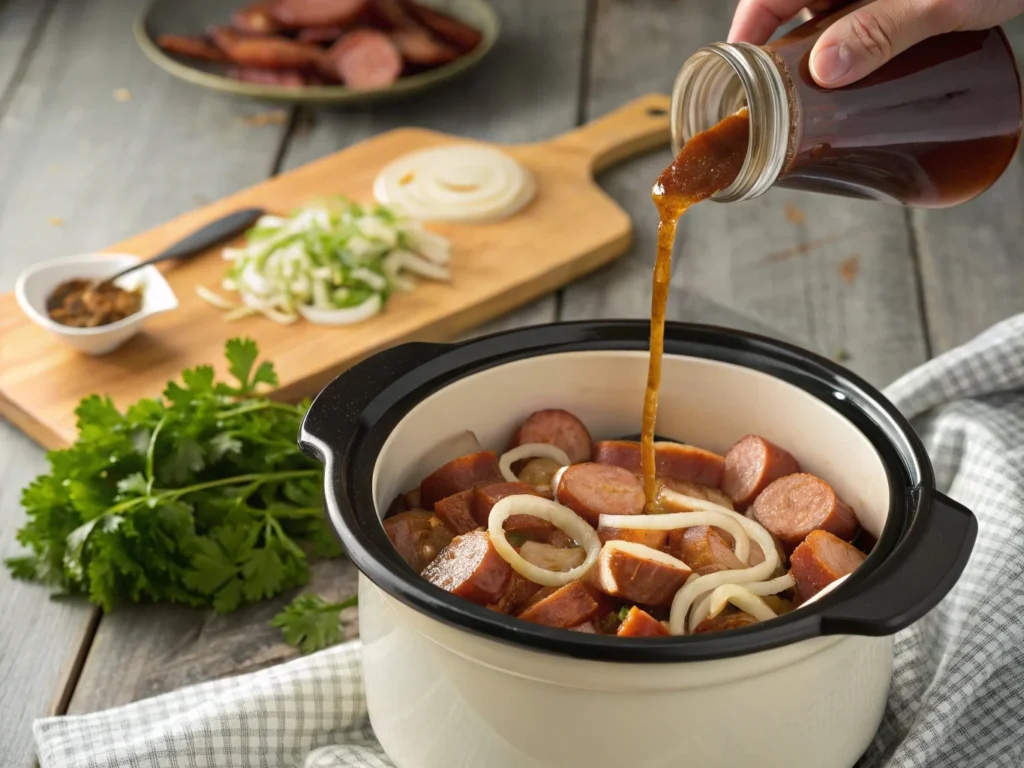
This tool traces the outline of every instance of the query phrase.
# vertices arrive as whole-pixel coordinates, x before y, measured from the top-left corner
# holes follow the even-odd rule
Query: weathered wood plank
[[[250,126],[244,118],[268,107],[211,94],[178,82],[150,64],[135,46],[129,24],[146,0],[95,0],[89,3],[12,0],[0,8],[0,89],[9,72],[19,71],[0,120],[0,161],[4,182],[0,187],[0,290],[9,292],[19,271],[37,260],[98,248],[167,219],[198,204],[256,182],[269,174],[284,132],[285,125]],[[50,602],[45,588],[10,582],[6,569],[0,568],[0,610],[10,631],[0,632],[0,697],[0,765],[28,765],[32,756],[30,721],[49,712],[61,696],[80,649],[91,639],[94,610],[80,601]],[[16,554],[15,533],[24,520],[18,504],[19,489],[44,467],[42,451],[4,423],[0,427],[0,557]],[[25,67],[10,67],[40,13],[51,12]],[[131,100],[115,99],[116,89],[125,89]]]
[[[974,201],[948,210],[912,212],[912,216],[918,247],[926,314],[933,352],[937,354],[967,341],[994,323],[1024,310],[1024,221],[1021,216],[1021,201],[1024,194],[1024,158],[1019,152],[1001,179],[988,191]],[[1024,18],[1017,18],[1004,26],[1019,62],[1024,58]]]
[[[31,57],[31,48],[44,28],[50,12],[52,3],[39,0],[4,0],[0,5],[0,115],[3,110],[20,76]]]
[[[503,23],[503,41],[478,70],[447,89],[399,104],[350,111],[305,113],[285,153],[283,166],[290,169],[381,131],[409,124],[502,141],[521,141],[544,138],[575,125],[585,9],[584,2],[556,6],[525,0],[495,4]],[[280,643],[279,632],[266,624],[287,600],[283,598],[224,617],[198,611],[151,606],[126,607],[103,618],[70,706],[72,712],[92,711],[166,691],[189,683],[249,671],[290,658],[296,652]],[[346,598],[354,588],[352,565],[334,561],[316,565],[311,588],[329,598]],[[513,325],[554,320],[554,297],[549,297],[478,331],[483,332]]]
[[[685,216],[681,225],[672,282],[747,315],[824,354],[846,359],[852,368],[878,384],[886,383],[926,358],[926,348],[916,299],[917,287],[904,212],[899,208],[775,189],[756,201],[730,205],[702,204]],[[601,113],[642,92],[669,89],[683,60],[701,45],[725,38],[734,5],[727,3],[600,0],[588,88],[587,116]],[[665,151],[609,171],[600,182],[633,217],[636,241],[629,254],[611,267],[565,290],[563,317],[619,316],[642,317],[649,313],[651,271],[654,262],[656,215],[649,194],[654,177],[671,159]],[[668,318],[680,318],[681,306],[670,298]]]

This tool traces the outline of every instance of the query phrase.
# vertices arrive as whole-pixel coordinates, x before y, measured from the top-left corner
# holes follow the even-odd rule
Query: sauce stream
[[[656,498],[656,467],[654,442],[663,357],[666,308],[670,284],[672,251],[676,235],[678,219],[693,205],[730,186],[739,174],[747,154],[749,133],[749,115],[745,108],[723,120],[709,130],[694,135],[682,148],[674,160],[658,177],[652,191],[652,197],[659,214],[657,249],[652,292],[649,368],[643,408],[641,446],[641,464],[646,498],[649,506]]]

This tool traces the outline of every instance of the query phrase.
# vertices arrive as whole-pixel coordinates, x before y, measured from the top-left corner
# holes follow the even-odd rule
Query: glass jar
[[[717,43],[701,49],[682,66],[673,88],[671,114],[672,141],[675,152],[694,134],[710,128],[745,105],[749,109],[750,131],[747,156],[735,183],[710,198],[721,203],[755,198],[775,186],[934,208],[956,205],[976,197],[1000,177],[1016,151],[1022,128],[1021,86],[1014,56],[1002,29],[941,34],[912,47],[863,80],[840,89],[822,89],[811,78],[808,64],[811,50],[821,33],[834,21],[865,3],[857,2],[814,19],[766,46]]]

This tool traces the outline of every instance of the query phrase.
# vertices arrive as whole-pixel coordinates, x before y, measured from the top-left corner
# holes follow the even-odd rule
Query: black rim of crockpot
[[[887,635],[907,625],[910,621],[844,623],[842,619],[827,626],[829,611],[850,602],[867,583],[887,578],[886,559],[900,541],[914,517],[934,502],[934,476],[924,447],[908,422],[880,392],[838,364],[796,346],[747,332],[706,325],[668,322],[665,330],[665,354],[709,359],[753,369],[790,383],[845,416],[874,445],[887,473],[891,504],[884,529],[866,561],[839,587],[810,606],[746,628],[694,636],[625,639],[545,627],[492,611],[436,588],[409,568],[395,551],[381,525],[372,494],[372,473],[386,439],[410,410],[433,393],[467,376],[521,359],[581,351],[648,351],[649,322],[623,320],[556,323],[501,332],[455,344],[411,343],[385,350],[338,377],[314,401],[301,428],[300,448],[325,463],[325,505],[332,524],[354,563],[372,582],[405,605],[449,625],[490,639],[533,650],[592,660],[635,663],[697,661],[744,655],[828,634]],[[962,554],[950,578],[929,586],[929,609],[953,585],[968,555]],[[965,546],[969,554],[973,533]]]

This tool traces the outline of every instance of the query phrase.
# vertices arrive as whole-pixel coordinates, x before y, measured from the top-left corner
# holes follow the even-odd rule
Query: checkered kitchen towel
[[[890,387],[887,394],[914,420],[933,457],[939,487],[976,512],[981,526],[974,553],[957,587],[939,607],[897,637],[895,674],[883,725],[858,768],[993,768],[1024,765],[1024,318],[1024,314],[999,324],[971,342],[911,372]],[[386,768],[392,766],[374,740],[366,713],[358,643],[350,643],[280,666],[236,678],[206,683],[103,713],[37,720],[34,729],[42,768],[244,768],[259,766],[298,768]]]

